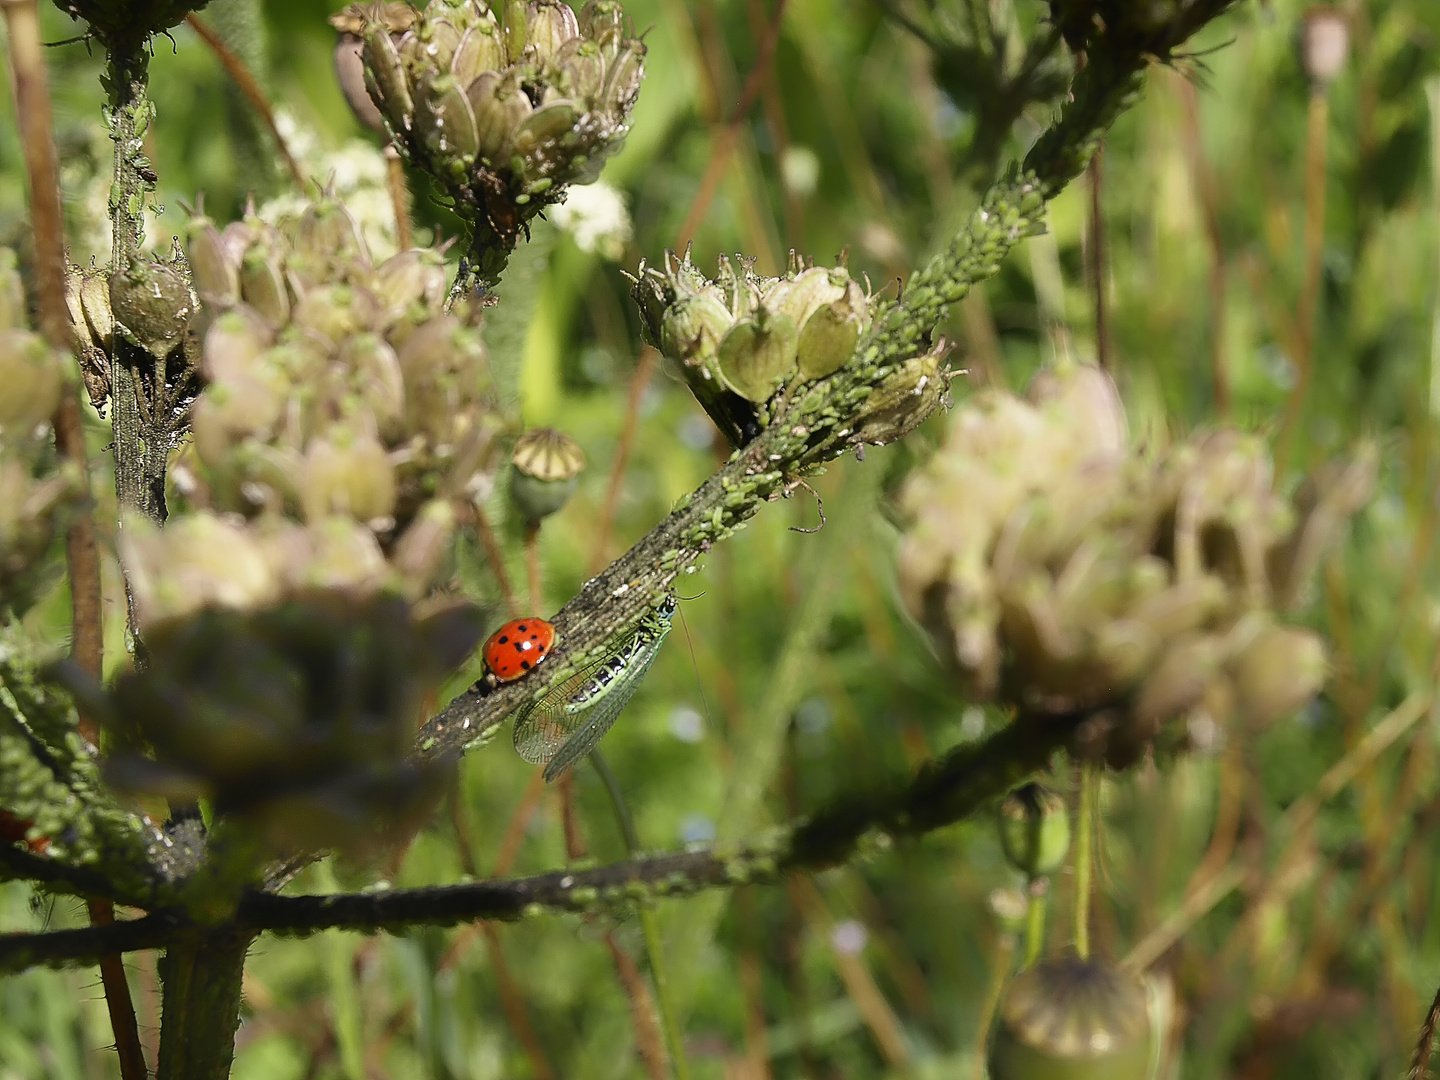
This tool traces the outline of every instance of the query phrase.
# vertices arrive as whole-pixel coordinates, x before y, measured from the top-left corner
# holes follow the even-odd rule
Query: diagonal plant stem
[[[295,184],[303,189],[307,179],[278,128],[272,106],[256,78],[243,61],[214,29],[192,12],[185,17],[185,21],[210,49],[257,113],[271,134],[280,155]]]

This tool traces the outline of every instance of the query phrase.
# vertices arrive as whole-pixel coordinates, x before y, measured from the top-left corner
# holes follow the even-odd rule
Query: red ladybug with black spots
[[[542,662],[552,649],[557,639],[556,630],[552,623],[536,617],[530,617],[508,621],[492,634],[483,647],[483,660],[488,670],[498,682],[505,683],[521,678]]]

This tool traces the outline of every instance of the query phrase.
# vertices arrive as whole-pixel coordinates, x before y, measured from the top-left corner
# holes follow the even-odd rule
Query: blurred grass
[[[1331,91],[1324,238],[1313,366],[1282,485],[1364,435],[1381,441],[1383,486],[1308,602],[1305,618],[1335,644],[1330,692],[1301,715],[1233,746],[1242,859],[1274,870],[1270,827],[1389,707],[1435,685],[1440,608],[1433,540],[1440,188],[1430,87],[1440,75],[1440,8],[1428,0],[1355,0],[1352,60]],[[941,430],[937,420],[903,445],[837,464],[815,482],[835,531],[811,537],[787,529],[816,521],[808,495],[770,509],[685,583],[684,620],[605,746],[648,848],[673,847],[715,835],[739,754],[784,689],[778,778],[764,789],[763,815],[774,820],[905,771],[1001,719],[960,699],[897,601],[886,497]],[[1303,253],[1307,85],[1295,52],[1300,0],[1247,4],[1196,43],[1197,60],[1153,73],[1142,103],[1118,123],[1105,148],[1106,286],[1113,354],[1136,437],[1159,439],[1215,422],[1218,355],[1232,423],[1274,433],[1291,394]],[[1019,883],[982,820],[820,877],[812,894],[776,887],[659,908],[668,941],[693,931],[699,948],[672,977],[695,987],[685,1034],[695,1077],[973,1077],[977,1029],[1002,933],[987,898]],[[1242,890],[1201,921],[1159,969],[1183,1038],[1171,1066],[1189,1077],[1332,1078],[1398,1074],[1440,971],[1435,720],[1328,806],[1301,845],[1283,901],[1256,906]],[[974,118],[939,90],[924,49],[864,3],[790,0],[767,98],[754,109],[695,242],[697,262],[740,250],[774,263],[790,245],[826,260],[844,248],[876,288],[914,263],[975,197],[957,183]],[[649,36],[649,71],[627,149],[605,174],[628,198],[636,233],[621,266],[583,252],[563,232],[513,265],[533,264],[535,309],[491,345],[524,361],[519,388],[525,421],[561,427],[580,441],[591,463],[575,498],[541,533],[546,608],[554,609],[586,579],[639,341],[622,271],[673,243],[774,8],[742,0],[633,0],[626,8]],[[489,950],[450,931],[368,940],[349,934],[258,942],[249,963],[236,1077],[526,1077],[532,1065],[508,1024]],[[1118,956],[1176,907],[1208,845],[1216,813],[1220,757],[1196,757],[1106,784],[1095,946]],[[152,63],[163,244],[198,191],[222,221],[286,183],[213,57],[182,27]],[[555,1074],[598,1079],[639,1075],[628,1008],[598,926],[560,918],[503,927],[497,937]],[[1003,380],[1019,387],[1055,347],[1094,355],[1093,284],[1086,279],[1089,192],[1079,183],[1053,204],[1050,236],[1009,262],[984,291]],[[0,983],[0,1079],[113,1075],[97,977],[84,972],[36,972]],[[664,365],[645,391],[609,554],[638,538],[714,468],[719,454],[704,416]],[[275,101],[331,148],[361,135],[332,80],[326,2],[269,0],[258,7],[262,69]],[[98,128],[99,58],[73,43],[50,53],[76,262],[98,250],[84,192],[104,183],[109,145]],[[500,738],[465,761],[456,792],[479,867],[491,867],[531,771]],[[409,847],[398,867],[315,867],[299,888],[358,887],[385,873],[398,885],[453,881],[463,873],[453,828],[442,818]],[[565,863],[555,793],[547,791],[517,853],[516,874]],[[600,782],[577,771],[578,813],[594,859],[624,856]],[[796,683],[776,688],[776,666],[814,588],[832,608]],[[24,182],[12,125],[0,123],[0,241],[22,231]],[[785,188],[785,150],[808,149],[820,164],[813,192]],[[0,930],[36,925],[24,889],[0,888]],[[219,27],[244,24],[248,0],[216,0],[203,15]],[[1070,883],[1056,880],[1050,946],[1063,947]],[[135,961],[141,1018],[153,1017],[154,962]],[[974,350],[976,321],[957,312],[948,334]],[[1037,109],[1018,123],[1010,151],[1020,150],[1046,115]],[[643,963],[639,925],[616,926],[619,945]],[[516,582],[524,580],[514,528],[501,519]],[[74,25],[51,9],[48,36],[70,37]],[[876,1030],[887,1013],[899,1028],[899,1050]],[[416,186],[418,216],[445,229]],[[479,676],[476,660],[443,693]],[[1040,5],[1016,3],[1028,26]],[[76,919],[60,902],[52,925]]]

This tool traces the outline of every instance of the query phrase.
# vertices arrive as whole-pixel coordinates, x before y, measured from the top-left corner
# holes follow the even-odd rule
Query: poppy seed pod
[[[1012,979],[998,1005],[996,1030],[988,1057],[991,1080],[1144,1080],[1149,1070],[1151,1028],[1145,986],[1139,977],[1106,961],[1063,958],[1042,961]]]
[[[563,507],[576,487],[579,473],[585,468],[585,455],[577,442],[563,433],[549,429],[530,429],[520,436],[514,447],[509,489],[512,500],[527,522],[535,523]]]
[[[999,833],[1003,850],[1011,865],[1030,879],[1050,875],[1062,866],[1068,852],[1071,834],[1068,812],[1063,798],[1055,792],[1035,783],[1028,783],[1014,790],[998,805]]]

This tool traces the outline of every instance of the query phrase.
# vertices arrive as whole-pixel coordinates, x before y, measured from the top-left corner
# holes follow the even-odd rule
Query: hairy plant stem
[[[153,173],[144,151],[144,135],[153,119],[154,108],[148,97],[148,53],[145,41],[110,42],[103,82],[108,95],[106,114],[114,147],[114,170],[109,202],[112,230],[111,274],[124,272],[138,256],[143,236],[143,214],[148,194],[154,189]],[[139,513],[160,524],[166,517],[164,485],[169,442],[142,414],[142,367],[154,365],[148,354],[117,330],[112,341],[110,411],[113,433],[115,490],[121,515]],[[130,637],[138,651],[139,645],[134,598],[127,579],[126,587]]]
[[[229,1076],[241,1000],[241,979],[246,952],[255,934],[231,926],[208,932],[193,934],[169,946],[159,968],[164,990],[159,1059],[156,1080],[225,1080]]]
[[[890,848],[894,838],[920,835],[971,817],[1048,763],[1086,718],[1085,714],[1024,716],[979,743],[966,743],[922,768],[909,783],[853,793],[744,844],[721,849],[642,856],[590,870],[560,870],[532,877],[373,893],[286,896],[253,891],[242,898],[230,929],[252,935],[262,932],[303,935],[330,928],[398,931],[409,925],[451,925],[483,919],[509,920],[552,913],[629,911],[636,903],[752,882],[776,882],[789,873],[817,871]],[[101,952],[165,947],[198,932],[179,911],[159,911],[138,920],[105,928],[0,936],[0,972],[84,962]]]
[[[29,187],[36,265],[37,296],[41,330],[54,348],[73,353],[76,344],[64,301],[66,268],[63,217],[46,69],[42,53],[38,6],[35,0],[4,0],[3,9],[10,42],[10,59]],[[77,513],[66,534],[66,555],[71,597],[72,655],[76,663],[95,678],[104,666],[100,571],[92,517],[88,510]],[[123,1080],[144,1080],[147,1073],[125,970],[118,952],[97,958]],[[80,407],[75,387],[67,387],[53,421],[57,453],[77,470],[85,497],[89,494],[88,465]],[[104,896],[87,896],[87,912],[94,927],[113,923],[114,903]],[[99,743],[98,727],[92,718],[80,717],[80,732],[93,746]]]

